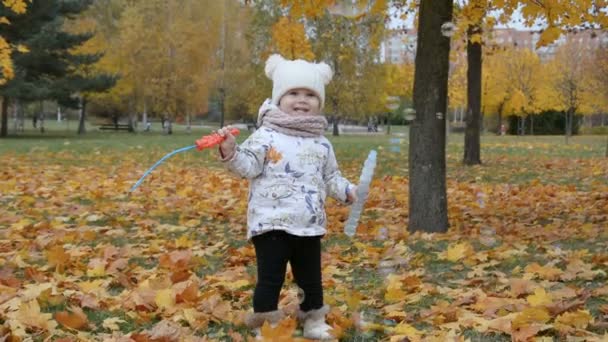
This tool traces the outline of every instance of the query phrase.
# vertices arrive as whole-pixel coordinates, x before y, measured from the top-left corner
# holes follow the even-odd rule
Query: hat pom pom
[[[329,65],[325,63],[320,63],[316,65],[317,70],[318,70],[322,80],[323,80],[324,84],[328,84],[331,80],[333,76],[333,72]]]
[[[283,62],[285,60],[281,55],[277,54],[273,54],[267,59],[265,67],[265,72],[267,77],[272,80],[273,79],[273,75],[275,71],[279,64]]]

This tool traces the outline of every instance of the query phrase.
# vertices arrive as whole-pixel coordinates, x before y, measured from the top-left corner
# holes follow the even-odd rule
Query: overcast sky
[[[510,28],[520,30],[538,30],[543,28],[544,26],[541,22],[531,28],[524,26],[522,22],[520,22],[522,18],[519,11],[516,11],[513,16],[511,22],[506,25],[497,25],[496,28]],[[391,22],[390,27],[395,28],[400,25],[404,23],[406,28],[412,28],[413,24],[413,17],[411,14],[405,21],[391,17]]]

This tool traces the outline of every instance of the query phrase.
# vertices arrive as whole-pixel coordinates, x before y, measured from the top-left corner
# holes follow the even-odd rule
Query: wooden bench
[[[110,124],[103,124],[98,127],[99,130],[113,130],[118,131],[122,130],[132,132],[133,130],[131,126],[127,124],[116,124],[118,125]]]

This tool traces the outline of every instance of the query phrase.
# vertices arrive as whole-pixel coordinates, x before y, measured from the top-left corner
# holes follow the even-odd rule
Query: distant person
[[[326,119],[321,113],[325,98],[325,85],[332,79],[332,71],[326,63],[315,64],[300,60],[287,60],[278,55],[271,55],[266,63],[265,73],[273,82],[272,99],[265,100],[259,111],[257,123],[259,128],[241,145],[237,146],[235,139],[229,132],[230,127],[221,128],[218,133],[227,138],[220,146],[220,155],[227,168],[235,174],[250,179],[250,193],[248,203],[248,227],[247,238],[251,240],[255,248],[257,263],[257,282],[253,296],[253,313],[246,320],[247,326],[258,331],[265,321],[275,326],[284,316],[278,308],[279,294],[285,278],[286,266],[289,261],[296,282],[303,291],[304,298],[300,305],[298,319],[303,326],[304,338],[315,339],[333,338],[330,333],[331,327],[324,321],[329,308],[323,301],[321,269],[321,239],[327,232],[326,227],[325,199],[329,196],[348,204],[356,199],[355,186],[342,176],[339,170],[332,145],[323,135],[328,124]]]

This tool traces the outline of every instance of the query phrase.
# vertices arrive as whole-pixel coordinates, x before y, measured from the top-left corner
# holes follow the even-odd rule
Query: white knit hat
[[[286,60],[281,55],[273,54],[266,60],[265,72],[268,78],[273,81],[272,100],[272,104],[278,105],[282,96],[292,89],[303,88],[308,89],[316,93],[320,100],[320,107],[323,108],[325,97],[324,87],[332,80],[333,73],[330,67],[325,63],[311,63],[300,59],[296,60]]]

